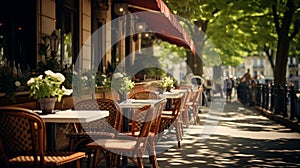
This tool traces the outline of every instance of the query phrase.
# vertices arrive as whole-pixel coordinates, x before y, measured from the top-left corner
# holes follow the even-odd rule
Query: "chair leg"
[[[184,111],[184,114],[185,124],[188,129],[189,126],[189,118],[188,109],[187,107]]]
[[[92,158],[92,156],[91,158],[92,150],[91,149],[87,149],[87,168],[90,168],[91,164],[90,166]]]
[[[120,155],[119,155],[112,153],[111,154],[111,160],[110,158],[112,167],[119,167],[120,165]]]
[[[77,160],[76,163],[76,168],[80,168],[81,166],[80,161],[82,160]]]
[[[183,134],[182,121],[178,121],[178,119],[175,124],[176,133],[176,137],[178,142],[178,148],[181,148],[180,141],[182,140]]]
[[[75,138],[71,137],[69,139],[69,151],[72,152],[74,151],[74,139]]]
[[[109,155],[105,158],[106,162],[105,160],[106,166],[106,167],[110,167],[112,165],[113,168],[113,162],[111,162],[113,159],[113,155],[111,154],[107,154]]]
[[[181,148],[181,145],[179,140],[178,143],[178,148]]]
[[[138,167],[140,168],[144,168],[143,161],[142,162],[142,157],[137,157]]]
[[[200,121],[197,110],[196,106],[193,106],[192,111],[193,109],[194,121],[194,125],[196,125],[200,123]]]
[[[156,155],[151,156],[153,157],[152,160],[152,164],[153,168],[159,168],[157,160]]]
[[[155,138],[151,140],[150,139],[149,145],[146,145],[150,148],[149,152],[150,150],[149,156],[149,160],[152,165],[153,168],[158,168],[158,163],[156,158],[156,154],[155,147],[156,140]]]
[[[95,168],[97,167],[97,163],[99,155],[99,150],[97,149],[95,149],[94,156],[93,163],[92,167]]]

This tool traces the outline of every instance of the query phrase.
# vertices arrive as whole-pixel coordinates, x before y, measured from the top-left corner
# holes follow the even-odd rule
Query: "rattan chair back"
[[[142,92],[137,92],[130,96],[130,99],[137,99],[141,100],[154,99],[159,99],[159,95],[157,93],[150,91],[140,91]]]
[[[121,123],[120,121],[122,117],[121,113],[121,109],[118,104],[113,101],[114,100],[101,98],[99,99],[86,99],[78,102],[74,105],[73,109],[78,110],[105,110],[109,111],[109,116],[105,117],[105,119],[107,123],[109,123],[110,126],[119,131],[121,130]],[[84,125],[84,127],[86,131],[95,131],[99,130],[97,128],[101,129],[98,131],[105,131],[105,127],[108,125],[103,125],[105,122],[101,121],[95,121]]]
[[[11,167],[15,166],[20,167],[33,167],[58,166],[75,161],[77,161],[76,163],[78,168],[80,167],[80,159],[85,158],[85,153],[81,152],[63,152],[51,151],[51,154],[46,151],[46,127],[44,122],[38,114],[34,113],[28,109],[16,107],[0,107],[0,145],[1,157],[2,161],[1,165],[5,167]]]

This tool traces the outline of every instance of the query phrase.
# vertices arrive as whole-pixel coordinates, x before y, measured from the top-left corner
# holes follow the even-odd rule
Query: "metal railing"
[[[285,118],[289,118],[290,120],[294,120],[297,118],[298,122],[300,122],[300,90],[296,90],[293,85],[289,87],[287,85],[283,87],[276,87],[273,85],[262,84],[258,84],[253,88],[242,85],[238,86],[238,98],[241,103],[245,105],[254,106],[254,105],[263,109],[269,111],[275,115],[280,115]]]

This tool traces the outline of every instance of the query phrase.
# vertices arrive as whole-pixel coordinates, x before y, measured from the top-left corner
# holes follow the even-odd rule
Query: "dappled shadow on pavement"
[[[266,167],[270,166],[279,167],[300,167],[299,158],[300,147],[295,144],[299,144],[300,140],[296,139],[288,140],[289,139],[264,140],[245,138],[239,138],[220,135],[213,135],[210,139],[202,143],[201,142],[189,143],[184,143],[184,148],[181,149],[173,148],[163,153],[158,156],[160,167]],[[187,138],[186,141],[193,141],[193,138]]]
[[[182,146],[179,150],[176,145],[166,151],[158,154],[158,160],[160,167],[166,168],[171,167],[184,167],[188,168],[209,167],[300,167],[300,145],[300,134],[292,132],[291,130],[272,121],[256,112],[246,108],[237,102],[233,102],[225,105],[224,113],[219,114],[215,114],[206,109],[200,114],[202,125],[192,127],[189,131],[185,132],[184,139],[182,142]],[[211,113],[210,117],[221,116],[221,121],[212,135],[206,140],[204,142],[200,141],[200,135],[205,123],[207,113]],[[146,166],[148,162],[145,160]]]

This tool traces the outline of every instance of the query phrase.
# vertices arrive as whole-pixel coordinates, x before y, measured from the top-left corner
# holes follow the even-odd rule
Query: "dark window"
[[[31,68],[36,68],[36,1],[12,0],[7,1],[1,1],[0,4],[0,64],[9,63],[12,65],[14,61],[16,66],[19,64],[21,69],[26,68],[28,64]]]
[[[57,0],[56,3],[56,29],[60,30],[60,37],[64,38],[61,38],[60,45],[58,53],[60,56],[61,64],[64,65],[70,65],[74,64],[77,58],[77,56],[79,52],[79,22],[78,5],[79,7],[78,1],[70,0]]]

